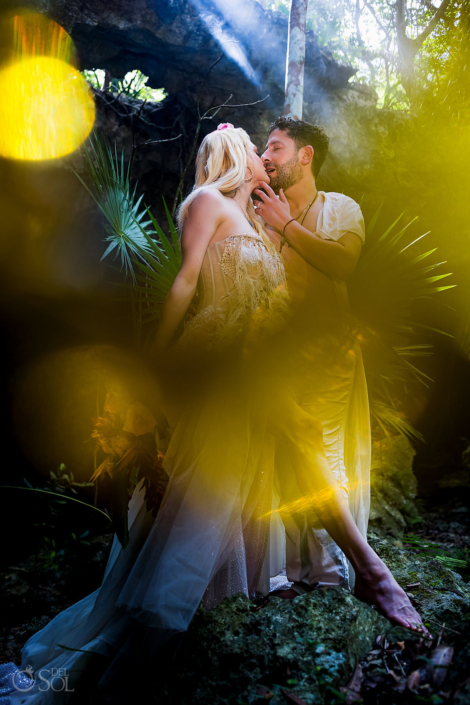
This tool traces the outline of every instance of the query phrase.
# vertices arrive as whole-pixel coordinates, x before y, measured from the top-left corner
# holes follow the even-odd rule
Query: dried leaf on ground
[[[443,682],[447,674],[448,668],[453,658],[454,648],[450,646],[443,645],[439,645],[434,651],[431,657],[432,662],[434,666],[433,683],[435,687],[439,687]]]
[[[347,686],[340,688],[341,691],[347,694],[345,702],[348,705],[357,701],[361,699],[361,686],[363,671],[360,663],[356,662],[355,670],[351,679]]]
[[[416,690],[419,684],[421,677],[419,670],[415,670],[407,677],[406,681],[406,685],[409,690],[413,692]]]
[[[295,705],[307,705],[307,703],[296,695],[285,689],[282,689],[281,692],[284,697],[287,701],[287,702],[292,703]]]

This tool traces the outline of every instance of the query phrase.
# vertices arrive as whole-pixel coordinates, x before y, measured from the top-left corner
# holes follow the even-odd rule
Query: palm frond
[[[131,261],[134,266],[134,279],[132,283],[122,283],[122,288],[130,293],[139,309],[140,320],[142,325],[153,323],[159,319],[162,305],[170,289],[181,266],[181,251],[177,231],[170,214],[165,205],[172,242],[167,237],[147,207],[146,211],[153,227],[153,232],[159,239],[151,238],[139,222],[139,227],[147,245],[147,250],[136,245],[136,251],[140,259],[132,257]]]
[[[120,258],[121,267],[134,278],[131,258],[141,256],[141,252],[149,251],[148,242],[143,233],[148,233],[147,228],[151,224],[150,220],[143,220],[147,210],[140,210],[142,196],[136,200],[136,187],[131,190],[129,168],[125,166],[123,152],[118,159],[116,146],[114,152],[106,139],[93,133],[88,144],[83,146],[82,155],[88,183],[75,171],[77,177],[97,204],[107,221],[105,229],[108,234],[106,240],[109,244],[103,255],[102,260],[114,252],[114,259]]]
[[[445,335],[449,334],[415,320],[412,302],[422,298],[432,298],[438,293],[453,288],[453,284],[440,283],[452,275],[448,273],[435,274],[434,270],[446,262],[427,263],[438,249],[423,247],[428,233],[410,237],[410,227],[416,219],[402,225],[403,214],[398,217],[381,233],[378,228],[380,207],[370,220],[366,232],[366,245],[355,272],[348,283],[348,290],[353,314],[359,322],[363,340],[363,352],[371,403],[371,412],[382,429],[386,428],[416,438],[420,436],[393,408],[393,384],[415,381],[427,386],[432,380],[414,364],[414,359],[431,355],[432,346],[413,343],[418,331],[436,332]]]
[[[181,266],[181,252],[178,233],[165,201],[164,206],[171,238],[167,237],[147,207],[141,208],[142,197],[136,199],[136,187],[131,191],[129,167],[125,165],[123,152],[118,158],[116,146],[113,151],[108,141],[94,133],[82,152],[87,182],[75,171],[77,177],[95,201],[106,219],[107,246],[101,260],[114,253],[114,259],[119,258],[121,270],[131,275],[131,282],[117,284],[127,295],[118,300],[131,299],[139,326],[149,320],[155,320]]]
[[[371,414],[382,429],[386,436],[391,432],[397,435],[402,435],[407,437],[412,440],[424,441],[422,434],[418,431],[402,416],[389,404],[373,399],[372,398],[370,408]]]

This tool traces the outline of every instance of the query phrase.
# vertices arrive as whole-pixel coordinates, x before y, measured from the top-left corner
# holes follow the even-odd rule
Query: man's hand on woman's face
[[[282,189],[279,191],[279,199],[269,185],[265,182],[261,182],[261,188],[255,189],[253,193],[262,200],[254,202],[256,213],[262,217],[266,223],[281,234],[287,222],[292,218],[289,205]]]

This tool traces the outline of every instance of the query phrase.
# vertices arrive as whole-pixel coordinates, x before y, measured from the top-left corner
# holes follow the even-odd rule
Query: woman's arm
[[[223,218],[223,196],[215,189],[207,189],[199,194],[191,205],[182,232],[181,242],[182,252],[182,263],[181,268],[163,304],[160,322],[151,352],[157,354],[162,352],[170,346],[176,332],[188,309],[195,293],[199,275],[206,250]]]

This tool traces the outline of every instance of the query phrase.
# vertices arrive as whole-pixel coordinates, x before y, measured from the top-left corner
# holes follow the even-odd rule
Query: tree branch
[[[356,0],[355,13],[355,21],[358,43],[362,50],[362,57],[366,62],[370,72],[371,81],[372,85],[375,85],[375,80],[376,74],[375,69],[372,62],[370,53],[365,45],[360,28],[360,19],[362,14],[362,10],[360,6],[360,0]]]
[[[443,0],[440,6],[437,10],[434,16],[430,21],[425,29],[412,41],[418,48],[421,47],[424,42],[428,37],[434,30],[439,22],[444,16],[448,7],[452,0]]]
[[[376,21],[377,24],[387,37],[389,36],[389,32],[379,19],[375,11],[375,10],[371,4],[365,0],[364,5],[370,12]]]

